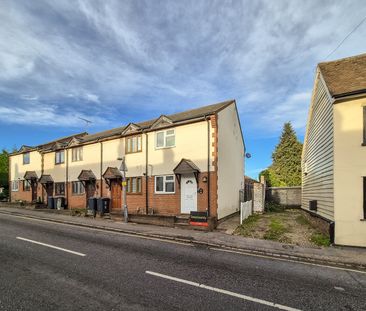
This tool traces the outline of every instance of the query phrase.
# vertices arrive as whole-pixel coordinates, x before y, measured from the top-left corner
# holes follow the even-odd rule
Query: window
[[[28,152],[29,153],[24,153],[23,156],[23,165],[29,164],[30,162],[30,153]]]
[[[168,175],[164,176],[155,176],[155,193],[175,193],[175,179],[174,175]]]
[[[141,152],[142,150],[142,139],[140,134],[139,136],[127,137],[126,140],[126,154],[129,153]]]
[[[165,148],[174,147],[175,145],[175,130],[173,129],[169,129],[169,130],[157,132],[156,135],[156,148]]]
[[[29,181],[27,180],[23,180],[23,191],[30,191],[31,187],[31,185]]]
[[[364,106],[363,109],[363,144],[361,145],[366,145],[366,106]]]
[[[58,195],[64,195],[65,193],[65,183],[61,182],[57,183],[55,183],[55,194]]]
[[[81,147],[76,147],[78,148],[73,148],[72,151],[72,162],[82,161],[83,159],[83,148]]]
[[[11,189],[14,193],[15,192],[19,190],[19,182],[17,181],[12,181],[11,185]]]
[[[75,194],[81,194],[85,193],[85,189],[83,184],[81,184],[83,183],[79,181],[75,181],[73,182],[72,183],[72,193]]]
[[[363,177],[363,219],[365,219],[366,221],[366,177]]]
[[[64,163],[64,150],[60,150],[62,151],[56,151],[55,156],[55,164],[60,164]]]
[[[129,177],[131,178],[127,178],[127,185],[126,187],[127,193],[141,193],[142,185],[141,187],[142,181],[141,177]]]

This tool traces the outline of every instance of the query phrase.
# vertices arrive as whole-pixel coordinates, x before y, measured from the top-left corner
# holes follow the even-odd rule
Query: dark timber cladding
[[[327,93],[326,88],[318,72],[316,79],[315,89],[310,109],[307,132],[304,147],[302,181],[303,179],[302,202],[302,207],[309,210],[309,201],[313,200],[317,200],[317,210],[318,214],[330,220],[334,220],[334,194],[333,171],[333,106],[330,98]]]

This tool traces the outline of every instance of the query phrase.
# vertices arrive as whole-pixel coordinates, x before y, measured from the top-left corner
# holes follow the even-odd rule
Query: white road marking
[[[158,273],[151,271],[145,271],[147,274],[162,278],[181,283],[196,287],[202,288],[219,293],[234,297],[253,302],[279,309],[283,310],[292,311],[300,311],[302,310],[290,307],[264,300],[237,293],[222,289],[214,287],[209,286],[204,284],[201,284],[187,280],[182,279],[163,274]]]
[[[115,234],[133,237],[142,239],[159,241],[167,243],[176,244],[192,247],[195,246],[191,243],[181,241],[167,240],[160,238],[150,237],[138,235],[131,233],[127,233],[115,231],[111,231],[95,228],[85,227],[77,225],[55,222],[51,220],[44,219],[40,219],[29,217],[17,215],[13,215],[5,213],[0,213],[0,216],[4,216],[2,215],[13,217],[39,222],[46,222],[65,226],[74,227],[79,229],[83,229],[97,231],[109,234]]]
[[[344,288],[335,286],[334,289],[335,289],[339,291],[345,291],[345,289]]]
[[[357,270],[348,268],[339,267],[320,264],[313,263],[309,262],[295,260],[283,258],[273,257],[269,255],[263,255],[242,251],[237,251],[225,249],[210,247],[209,249],[222,252],[233,253],[242,255],[247,256],[259,257],[263,258],[276,260],[290,262],[301,264],[328,268],[338,270],[346,271],[363,274],[366,274],[366,271]]]
[[[55,249],[59,250],[76,255],[85,257],[87,255],[79,252],[77,252],[73,251],[59,247],[44,243],[28,239],[20,237],[17,237],[15,238],[24,241],[26,241],[32,243],[44,246]]]

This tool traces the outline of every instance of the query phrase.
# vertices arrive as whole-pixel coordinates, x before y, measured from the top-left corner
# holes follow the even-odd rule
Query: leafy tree
[[[9,154],[4,148],[0,154],[0,187],[4,187],[7,188],[8,186],[8,176],[9,158]]]
[[[301,185],[301,163],[302,143],[298,141],[296,134],[290,122],[284,123],[284,125],[280,140],[273,153],[272,154],[272,163],[270,167],[259,174],[264,176],[269,186],[281,187],[282,186],[297,186]]]

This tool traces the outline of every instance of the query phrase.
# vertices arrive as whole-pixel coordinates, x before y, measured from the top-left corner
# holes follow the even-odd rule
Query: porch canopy
[[[82,170],[78,177],[78,180],[84,183],[88,181],[96,181],[96,178],[92,170]]]
[[[38,179],[38,177],[35,171],[26,171],[25,176],[24,174],[24,179],[30,181],[37,181]]]
[[[181,175],[188,174],[194,174],[196,180],[198,185],[198,176],[200,172],[199,168],[190,160],[188,159],[182,159],[179,163],[173,170],[173,171],[177,178],[179,183],[180,183]]]
[[[111,185],[111,180],[118,179],[122,179],[122,175],[118,168],[116,167],[108,167],[104,173],[103,175],[102,175],[110,189]]]
[[[50,176],[52,175],[44,175],[43,173],[39,179],[39,183],[44,184],[49,184],[54,182],[52,177]]]

